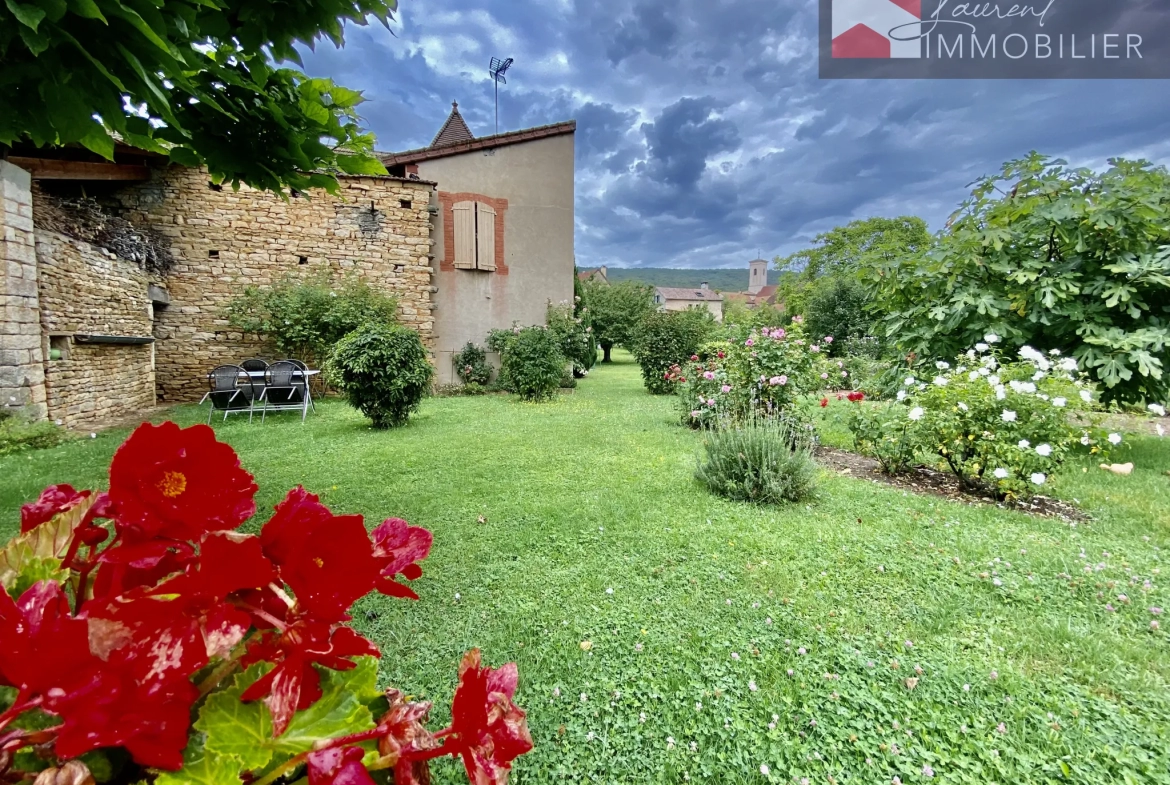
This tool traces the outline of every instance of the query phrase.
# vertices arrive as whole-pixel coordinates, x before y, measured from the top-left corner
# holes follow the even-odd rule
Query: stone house
[[[777,296],[777,285],[767,283],[768,277],[769,262],[758,258],[749,262],[749,283],[746,292],[732,292],[724,293],[725,300],[743,302],[750,310],[762,305],[775,305]]]
[[[678,287],[655,287],[654,301],[659,310],[675,311],[684,310],[694,307],[705,307],[715,317],[716,321],[722,321],[722,315],[723,295],[709,288],[707,283],[703,282],[698,289]]]
[[[600,267],[578,271],[577,278],[583,283],[590,281],[604,285],[608,285],[607,266],[604,265]]]
[[[271,354],[260,337],[242,334],[228,325],[224,308],[247,287],[321,275],[337,283],[352,275],[397,298],[400,322],[417,330],[432,353],[440,381],[452,379],[450,354],[468,341],[482,344],[491,328],[544,323],[547,302],[571,299],[573,290],[573,122],[473,139],[455,110],[430,148],[386,155],[391,176],[341,176],[339,193],[294,194],[286,200],[268,192],[210,184],[205,171],[168,164],[166,159],[119,145],[111,163],[74,149],[43,151],[13,149],[0,167],[0,406],[24,408],[34,418],[49,418],[71,427],[87,427],[141,414],[159,403],[198,401],[207,386],[206,374],[213,366]]]

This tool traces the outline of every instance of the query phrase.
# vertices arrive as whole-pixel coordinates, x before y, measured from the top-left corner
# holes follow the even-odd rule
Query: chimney
[[[701,284],[700,288],[703,290],[708,290],[709,286],[707,281],[702,281]]]
[[[600,270],[602,277],[606,277],[607,275],[607,266],[603,264],[600,268]]]

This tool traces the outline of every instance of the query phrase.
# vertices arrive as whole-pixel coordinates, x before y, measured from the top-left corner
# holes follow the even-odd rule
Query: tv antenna
[[[498,133],[498,88],[500,83],[506,84],[505,74],[514,61],[512,57],[502,60],[496,57],[491,57],[489,67],[489,72],[493,79],[495,86],[495,133]]]

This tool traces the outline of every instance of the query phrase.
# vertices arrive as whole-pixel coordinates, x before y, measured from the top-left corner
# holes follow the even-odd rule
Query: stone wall
[[[249,285],[268,286],[289,278],[303,278],[323,274],[337,282],[352,274],[398,299],[400,322],[419,331],[429,346],[433,329],[433,297],[429,203],[434,184],[389,177],[343,177],[338,197],[322,192],[287,199],[248,188],[212,187],[205,171],[174,166],[158,171],[153,181],[121,190],[116,194],[125,218],[138,225],[150,226],[170,238],[175,264],[162,281],[172,300],[167,307],[156,309],[154,329],[157,388],[160,402],[196,401],[206,389],[206,373],[216,365],[272,354],[253,336],[246,336],[229,327],[223,308]]]
[[[149,411],[155,404],[155,376],[151,345],[87,344],[75,341],[75,334],[129,338],[152,337],[152,305],[148,295],[149,277],[134,263],[120,258],[102,248],[47,230],[37,219],[36,244],[41,327],[44,335],[44,370],[49,418],[73,428],[102,424]],[[34,199],[34,217],[38,219],[44,198]]]
[[[37,269],[34,240],[31,187],[31,180],[28,173],[6,161],[0,160],[0,407],[15,407],[24,409],[27,415],[35,419],[43,419],[46,415],[46,403],[37,284]]]

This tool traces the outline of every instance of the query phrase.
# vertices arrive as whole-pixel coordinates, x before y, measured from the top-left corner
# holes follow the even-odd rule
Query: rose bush
[[[223,785],[272,785],[307,777],[311,785],[374,785],[370,771],[388,770],[397,785],[427,781],[427,761],[445,755],[462,757],[471,783],[505,783],[512,760],[533,748],[523,713],[512,701],[518,680],[514,663],[495,670],[482,666],[478,650],[464,656],[449,727],[433,734],[424,725],[431,704],[406,700],[398,690],[376,691],[378,647],[346,625],[350,605],[371,591],[402,598],[418,598],[408,582],[418,578],[432,542],[431,532],[391,517],[368,533],[360,515],[336,515],[302,487],[291,490],[256,537],[235,530],[255,513],[256,485],[232,449],[201,424],[185,429],[171,423],[140,426],[119,449],[111,464],[109,492],[78,491],[67,485],[53,486],[21,510],[21,532],[0,554],[0,779],[47,781]]]
[[[756,415],[765,416],[780,412],[791,413],[812,394],[849,376],[838,361],[827,359],[824,348],[833,342],[831,336],[810,341],[798,316],[787,328],[763,328],[751,330],[744,340],[733,339],[717,347],[706,346],[688,362],[669,368],[667,379],[676,385],[682,406],[683,421],[695,427],[709,425],[722,418],[737,420]]]
[[[1074,359],[1053,351],[1046,355],[1028,346],[1021,348],[1017,359],[1004,359],[993,347],[999,337],[991,334],[952,363],[937,361],[933,380],[906,376],[896,398],[901,405],[881,414],[858,414],[851,423],[858,447],[893,469],[904,468],[916,452],[932,453],[969,488],[984,488],[1006,498],[1028,497],[1041,489],[1069,455],[1080,452],[1106,457],[1121,441],[1120,434],[1105,432],[1093,423],[1094,394]]]

